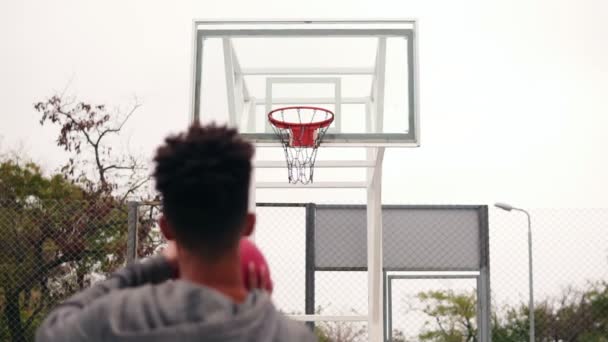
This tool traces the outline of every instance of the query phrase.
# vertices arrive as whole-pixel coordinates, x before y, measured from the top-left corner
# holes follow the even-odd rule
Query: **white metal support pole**
[[[334,115],[333,130],[340,132],[341,130],[342,114],[341,116],[342,99],[342,95],[341,78],[337,78],[334,82],[334,95],[335,99],[334,104]]]
[[[386,38],[379,38],[378,43],[376,61],[375,75],[372,92],[372,95],[374,107],[374,132],[379,133],[383,132],[384,110],[385,78],[386,70]]]
[[[249,102],[246,102],[240,118],[239,121],[238,128],[240,132],[250,132],[252,131],[247,129],[250,125],[250,121],[255,120],[251,114],[252,112],[251,106],[255,107],[255,104],[251,101],[247,101]]]
[[[243,99],[244,101],[248,101],[250,97],[250,94],[246,83],[244,79],[244,75],[241,68],[239,60],[233,45],[231,44],[232,53],[234,70],[236,79],[240,79],[242,82],[242,87]]]
[[[203,45],[203,41],[202,37],[199,37],[196,22],[193,22],[193,45],[194,57],[192,61],[191,72],[192,72],[191,97],[191,122],[200,122],[201,80]]]
[[[308,104],[310,105],[333,104],[335,101],[335,97],[276,97],[271,100],[274,105],[304,105]],[[365,97],[341,97],[340,102],[342,104],[364,104],[368,102],[370,98],[369,96]],[[263,105],[267,102],[265,98],[256,98],[255,101],[256,105]]]
[[[365,114],[366,112],[365,120],[366,133],[371,133],[373,130],[372,111],[372,105],[371,98],[370,98],[366,101],[365,106]]]
[[[368,324],[370,341],[377,342],[383,341],[383,297],[383,290],[382,229],[382,210],[381,189],[382,165],[384,153],[384,147],[375,148],[375,159],[376,165],[374,169],[368,172],[367,207],[367,235],[368,277],[368,310],[369,320]],[[372,154],[368,152],[368,157]]]
[[[382,201],[381,197],[382,175],[382,166],[385,147],[367,148],[367,161],[375,160],[375,169],[368,169],[367,174],[368,187],[367,196],[368,280],[368,297],[369,333],[370,341],[379,342],[384,340],[383,286],[382,217]],[[371,100],[366,106],[366,126],[368,132],[381,132],[383,120],[384,90],[386,39],[381,37],[378,41],[378,47],[371,94]]]
[[[254,132],[256,128],[256,101],[255,97],[250,97],[249,103],[248,124],[246,128],[247,133],[248,132]]]
[[[296,314],[294,315],[286,315],[290,318],[294,320],[308,322],[325,322],[329,321],[334,322],[367,322],[367,316],[361,315],[351,315],[347,316],[343,315],[308,315]]]
[[[370,75],[374,73],[373,68],[358,68],[339,67],[335,68],[252,68],[242,69],[242,73],[245,75],[254,75],[269,76],[280,75],[284,76],[303,75]]]
[[[224,55],[225,77],[227,91],[228,105],[228,109],[229,125],[234,127],[238,124],[237,117],[237,107],[236,105],[234,69],[232,54],[233,50],[231,46],[230,38],[223,38],[223,51]]]
[[[272,109],[273,103],[273,85],[272,81],[267,78],[266,79],[265,100],[265,109],[264,113],[267,115]],[[264,128],[264,132],[272,132],[272,129],[268,120],[264,120],[265,124]]]
[[[244,97],[244,81],[243,77],[235,76],[234,87],[234,91],[235,113],[236,113],[235,118],[235,124],[239,122],[243,117],[248,115],[248,111],[249,110],[245,111],[246,103]]]
[[[255,107],[255,101],[252,101],[238,58],[234,46],[230,41],[230,52],[232,59],[232,65],[234,73],[234,93],[236,117],[240,125],[238,126],[241,132],[250,132],[253,130],[249,130],[249,121],[254,120],[254,119],[250,117],[251,109],[250,111],[251,106]],[[242,122],[246,120],[245,124]]]
[[[333,181],[329,182],[316,182],[308,184],[292,184],[288,182],[257,182],[255,186],[259,189],[276,189],[280,188],[299,189],[305,189],[322,188],[327,189],[331,188],[336,189],[340,188],[345,189],[352,189],[356,188],[367,189],[368,187],[368,182],[362,181]]]

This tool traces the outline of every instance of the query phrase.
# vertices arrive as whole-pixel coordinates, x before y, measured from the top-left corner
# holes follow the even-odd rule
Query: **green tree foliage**
[[[126,218],[124,208],[110,198],[92,198],[86,191],[59,175],[45,177],[38,166],[32,163],[20,164],[12,160],[4,160],[0,165],[0,286],[2,297],[0,304],[5,328],[0,329],[1,339],[21,342],[32,339],[34,329],[49,306],[76,290],[88,285],[92,274],[103,274],[123,262]]]
[[[361,322],[356,322],[338,321],[334,322],[328,321],[323,321],[314,323],[314,331],[319,342],[353,342],[368,341],[368,335],[366,325],[361,324]],[[314,313],[320,316],[327,307],[318,306]],[[354,309],[351,314],[358,314]]]
[[[367,341],[367,329],[359,324],[351,322],[320,322],[315,325],[315,332],[319,342],[350,342]]]
[[[608,342],[608,282],[599,282],[590,285],[583,290],[577,290],[570,288],[563,292],[561,296],[540,301],[535,306],[535,331],[537,341],[556,342],[560,341],[599,342]],[[450,290],[422,292],[417,296],[424,306],[422,310],[429,318],[424,331],[419,334],[419,339],[423,341],[447,341],[451,342],[476,341],[476,298],[474,292],[468,293],[459,293]],[[529,319],[527,303],[514,307],[504,307],[501,311],[492,313],[492,342],[516,342],[529,340]]]
[[[419,335],[420,340],[425,341],[459,342],[464,341],[477,341],[477,330],[475,324],[476,316],[475,293],[456,293],[451,290],[446,291],[432,291],[420,293],[417,298],[425,304],[422,310],[426,315],[432,318],[432,321],[426,321],[426,326],[434,326],[434,329],[427,329]]]
[[[125,110],[109,109],[106,105],[83,102],[72,98],[65,99],[62,95],[55,95],[34,105],[35,110],[39,113],[41,125],[48,125],[57,130],[56,145],[70,154],[61,171],[64,177],[84,189],[88,197],[93,199],[110,198],[122,208],[129,199],[147,200],[153,196],[145,190],[150,182],[150,173],[146,164],[142,158],[132,154],[127,150],[117,148],[120,144],[118,140],[130,118],[134,115],[140,106],[137,102]],[[158,207],[150,206],[141,209],[138,228],[138,255],[144,256],[152,254],[161,242],[158,232],[152,229],[155,225]]]
[[[73,100],[66,101],[60,96],[53,96],[34,105],[35,109],[40,115],[40,123],[57,129],[56,145],[68,153],[65,164],[57,174],[46,176],[37,164],[21,162],[22,156],[0,157],[0,315],[0,340],[18,342],[33,340],[34,331],[48,310],[59,301],[124,264],[126,248],[127,220],[127,200],[136,196],[145,196],[144,186],[149,183],[149,172],[140,158],[116,151],[116,140],[138,105],[125,112],[108,110],[105,105],[95,105]],[[150,206],[147,211],[140,211],[138,230],[138,251],[141,256],[151,254],[159,244],[158,232],[153,230],[157,212]]]

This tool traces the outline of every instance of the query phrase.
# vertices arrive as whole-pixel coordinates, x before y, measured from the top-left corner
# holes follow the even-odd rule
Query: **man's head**
[[[181,247],[207,258],[216,258],[237,248],[240,237],[251,233],[255,220],[253,215],[248,213],[248,203],[252,156],[254,152],[253,146],[239,136],[236,130],[214,125],[202,126],[194,123],[187,132],[168,137],[158,150],[154,160],[156,164],[154,175],[157,190],[162,194],[163,215],[161,222],[161,228],[167,239],[175,239]]]

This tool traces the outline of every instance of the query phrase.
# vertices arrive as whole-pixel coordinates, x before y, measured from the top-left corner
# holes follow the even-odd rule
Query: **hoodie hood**
[[[216,290],[181,280],[170,280],[175,271],[163,257],[155,257],[143,263],[134,263],[116,272],[107,279],[99,282],[67,299],[51,311],[37,330],[36,340],[42,342],[79,342],[116,341],[139,342],[172,341],[182,342],[199,341],[216,342],[237,341],[317,341],[315,335],[302,323],[289,320],[277,311],[268,295],[258,290],[251,291],[243,303],[236,303]]]
[[[114,312],[109,315],[109,330],[99,332],[106,340],[135,341],[177,341],[181,342],[194,341],[222,342],[227,341],[315,341],[312,334],[305,325],[288,320],[277,311],[267,294],[261,291],[252,291],[243,303],[234,303],[231,299],[212,289],[184,281],[178,280],[156,285],[148,285],[135,289],[121,291],[121,300],[115,302]]]

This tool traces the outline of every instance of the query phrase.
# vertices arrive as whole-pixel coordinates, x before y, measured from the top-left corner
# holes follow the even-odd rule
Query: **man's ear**
[[[170,224],[164,215],[161,215],[159,222],[160,229],[162,233],[166,240],[171,241],[175,240],[175,233],[172,226]]]
[[[256,215],[252,213],[247,213],[245,220],[245,226],[243,232],[243,236],[247,237],[248,236],[249,236],[254,232],[256,220]]]

